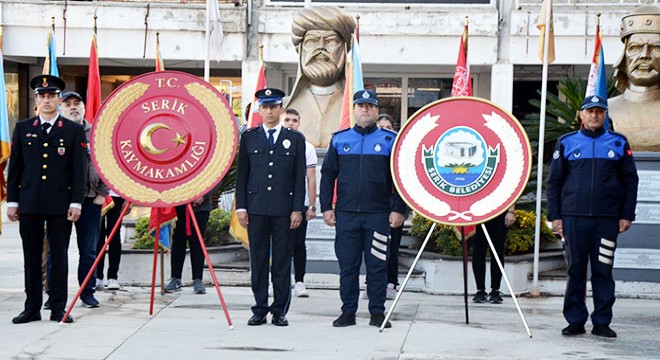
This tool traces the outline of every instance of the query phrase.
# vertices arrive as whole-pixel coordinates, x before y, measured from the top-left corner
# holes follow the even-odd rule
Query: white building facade
[[[252,96],[256,80],[259,47],[262,43],[268,85],[290,91],[296,76],[298,55],[291,41],[291,25],[294,14],[303,6],[334,5],[359,18],[362,63],[366,86],[376,89],[385,110],[401,122],[427,103],[449,95],[465,16],[469,18],[469,56],[473,77],[474,95],[488,99],[519,116],[529,111],[527,102],[540,87],[541,63],[537,56],[539,31],[535,26],[542,0],[495,0],[343,1],[218,0],[224,35],[220,62],[211,61],[211,83],[231,95],[237,115]],[[46,38],[54,21],[60,72],[69,89],[77,90],[85,97],[88,61],[95,14],[97,18],[98,45],[104,96],[131,77],[154,70],[156,31],[160,39],[160,50],[166,69],[180,70],[202,76],[205,56],[205,0],[96,1],[1,0],[0,17],[3,27],[3,54],[8,89],[16,97],[9,102],[13,106],[12,121],[32,115],[32,96],[28,86],[29,79],[41,73],[47,48]],[[597,13],[601,13],[600,19],[608,73],[623,49],[619,36],[621,18],[636,7],[659,0],[554,0],[554,19],[556,58],[549,71],[549,79],[555,82],[569,76],[586,77],[593,53]]]

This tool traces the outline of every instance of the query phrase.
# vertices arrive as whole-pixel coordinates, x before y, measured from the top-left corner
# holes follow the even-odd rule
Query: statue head
[[[622,18],[621,29],[621,39],[624,44],[623,54],[614,66],[615,70],[614,75],[617,87],[622,93],[631,85],[642,87],[657,87],[660,82],[660,6],[654,5],[648,5],[637,8]]]
[[[300,55],[300,65],[302,72],[313,84],[321,86],[330,86],[340,79],[344,71],[347,46],[350,42],[355,26],[354,19],[338,8],[321,6],[317,7],[304,8],[294,16],[292,27],[292,41]]]

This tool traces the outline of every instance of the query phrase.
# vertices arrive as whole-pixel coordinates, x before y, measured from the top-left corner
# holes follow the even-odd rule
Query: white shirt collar
[[[275,129],[275,132],[273,134],[274,142],[277,142],[278,137],[283,127],[281,123],[278,123],[275,127],[271,128],[268,128],[266,125],[262,124],[262,127],[265,133],[266,137],[267,139],[268,137],[268,130],[273,129]]]
[[[46,120],[40,115],[39,114],[40,124],[40,125],[44,123],[49,123],[52,127],[58,118],[60,116],[58,115],[50,120]]]

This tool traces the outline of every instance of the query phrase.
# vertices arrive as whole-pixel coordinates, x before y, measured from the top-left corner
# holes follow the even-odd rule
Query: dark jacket
[[[320,203],[322,212],[332,209],[335,183],[337,179],[337,197],[336,210],[356,212],[388,212],[393,211],[404,214],[406,206],[394,189],[390,168],[390,158],[396,136],[395,132],[379,128],[374,124],[364,129],[356,125],[352,128],[336,132],[333,136],[324,160],[321,172],[320,191]]]
[[[84,194],[87,168],[86,152],[87,144],[83,127],[72,121],[59,116],[46,137],[42,135],[39,117],[30,118],[17,123],[13,133],[9,166],[7,188],[7,202],[17,202],[19,206],[19,212],[26,214],[66,215],[71,203],[82,203]]]
[[[249,214],[267,216],[289,216],[292,211],[304,211],[305,183],[305,138],[298,132],[283,127],[272,150],[269,146],[263,127],[259,126],[248,130],[241,136],[237,171],[236,192],[236,209],[246,209]]]
[[[618,133],[601,129],[594,131],[583,129],[565,135],[559,139],[553,154],[548,181],[547,195],[548,201],[548,220],[558,220],[565,216],[592,216],[613,217],[634,221],[638,186],[638,177],[632,152],[625,136]]]
[[[85,197],[90,197],[94,198],[98,195],[105,197],[109,194],[109,189],[100,178],[97,173],[93,163],[91,159],[91,150],[89,145],[91,130],[91,125],[87,121],[83,120],[83,126],[87,143],[86,151],[87,167],[87,174],[85,188]]]

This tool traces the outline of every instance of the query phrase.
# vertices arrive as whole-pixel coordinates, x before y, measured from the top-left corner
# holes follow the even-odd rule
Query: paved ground
[[[24,300],[22,266],[22,252],[16,224],[4,222],[0,245],[0,359],[174,359],[178,358],[291,359],[660,359],[660,343],[657,339],[660,328],[660,301],[656,299],[619,299],[614,307],[615,317],[613,327],[620,334],[618,339],[603,339],[589,334],[573,338],[565,338],[559,332],[565,324],[561,314],[562,297],[520,298],[520,302],[534,337],[528,337],[510,297],[502,305],[470,304],[470,324],[466,325],[462,297],[404,293],[393,317],[393,328],[380,333],[376,327],[368,326],[367,301],[361,299],[357,327],[333,328],[330,323],[339,313],[340,303],[337,290],[311,290],[309,299],[294,298],[288,316],[290,326],[282,329],[269,324],[257,327],[246,326],[252,300],[250,289],[245,287],[221,287],[235,329],[229,329],[216,292],[210,287],[207,295],[195,295],[189,287],[176,294],[155,297],[154,316],[149,315],[149,288],[130,287],[117,291],[103,291],[96,293],[103,306],[96,309],[87,309],[77,305],[74,310],[75,323],[62,326],[47,320],[21,325],[11,325],[11,318],[22,310]],[[74,269],[77,262],[77,248],[72,240],[70,263]],[[74,272],[70,272],[70,301],[77,289]],[[48,319],[49,312],[42,310],[42,317]]]

